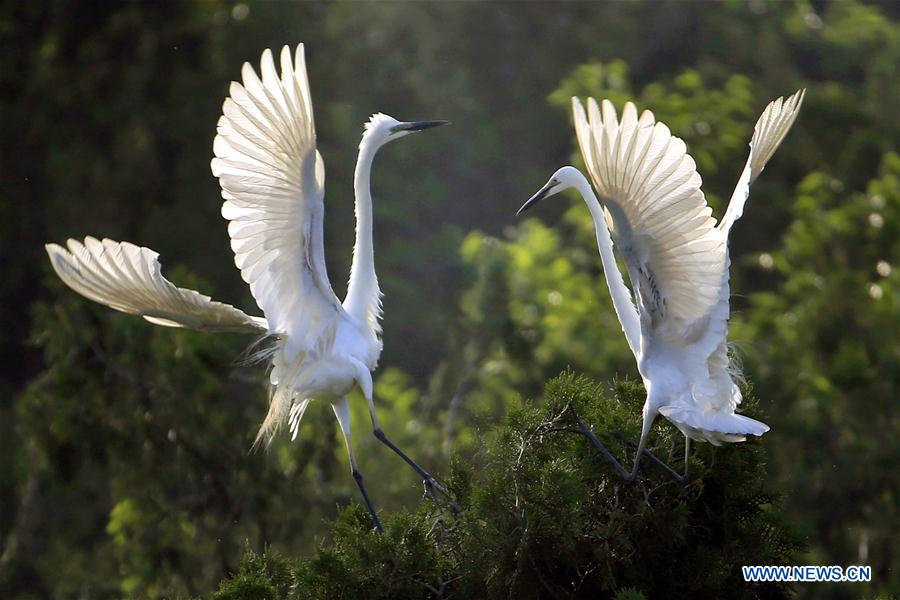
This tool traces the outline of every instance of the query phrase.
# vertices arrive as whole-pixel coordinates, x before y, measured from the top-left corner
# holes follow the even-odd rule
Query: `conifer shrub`
[[[628,485],[578,431],[576,413],[627,467],[634,458],[630,441],[638,438],[644,391],[639,383],[625,381],[606,386],[566,372],[547,384],[542,402],[524,402],[512,408],[500,426],[482,435],[482,447],[472,464],[453,464],[448,483],[464,511],[455,513],[439,500],[422,502],[415,513],[383,514],[384,534],[375,533],[365,509],[354,504],[341,511],[333,524],[331,539],[319,542],[313,556],[295,559],[248,552],[239,571],[221,584],[211,598],[222,600],[253,598],[566,598],[580,597],[629,599],[669,597],[776,598],[792,594],[788,585],[744,583],[741,565],[793,564],[801,547],[797,536],[779,515],[776,495],[768,490],[760,440],[716,448],[706,444],[693,444],[690,482],[683,486],[646,458],[637,481]],[[680,472],[684,436],[661,418],[651,433],[649,449]],[[751,415],[758,410],[751,396],[742,407]]]

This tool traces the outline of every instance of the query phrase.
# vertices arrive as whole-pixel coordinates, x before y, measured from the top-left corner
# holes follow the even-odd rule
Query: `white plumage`
[[[655,123],[652,113],[645,111],[639,121],[634,104],[626,104],[620,125],[612,104],[607,100],[602,101],[602,111],[593,99],[588,99],[589,122],[581,103],[573,99],[576,133],[591,177],[605,201],[604,207],[612,236],[625,260],[639,301],[644,309],[642,316],[656,323],[666,322],[675,327],[687,326],[705,314],[718,300],[719,279],[725,259],[725,244],[715,230],[715,221],[700,189],[701,179],[683,141],[672,135],[663,123]]]
[[[804,94],[801,90],[786,100],[778,99],[769,104],[758,121],[750,145],[750,155],[722,222],[717,224],[701,190],[701,179],[683,141],[676,137],[647,110],[639,116],[633,103],[626,103],[620,121],[611,102],[588,100],[586,108],[573,97],[574,122],[581,152],[602,206],[585,177],[574,166],[559,169],[542,189],[523,206],[520,212],[542,199],[572,186],[578,190],[587,204],[594,220],[603,268],[616,312],[647,390],[643,429],[634,466],[630,473],[615,465],[631,479],[635,476],[651,424],[658,413],[666,417],[686,435],[686,454],[690,439],[719,443],[743,441],[748,434],[761,435],[769,429],[765,424],[735,413],[742,396],[732,377],[727,344],[727,323],[729,315],[729,268],[728,235],[734,222],[741,216],[751,184],[787,134],[799,110]],[[631,284],[630,291],[620,274],[612,248],[616,247],[624,261]]]
[[[328,328],[338,320],[340,303],[332,290],[325,268],[323,243],[324,197],[324,166],[315,144],[315,131],[302,51],[298,48],[296,68],[292,63],[290,53],[286,46],[281,53],[281,77],[276,73],[271,51],[265,50],[261,60],[262,81],[247,63],[242,70],[243,85],[232,83],[218,124],[211,167],[222,188],[222,216],[230,221],[228,229],[236,264],[268,322],[271,332],[286,336],[284,352],[291,362],[299,352],[312,350]]]
[[[280,52],[280,75],[270,49],[263,52],[260,65],[261,79],[247,62],[242,66],[242,83],[232,82],[218,123],[211,169],[220,182],[223,200],[222,215],[227,221],[235,263],[265,317],[253,317],[192,290],[177,288],[161,275],[156,252],[124,242],[86,238],[83,244],[69,239],[67,249],[51,243],[46,246],[53,268],[65,283],[84,296],[123,312],[140,315],[156,324],[205,330],[266,334],[273,338],[270,407],[257,438],[270,438],[287,421],[295,438],[305,410],[312,399],[330,401],[344,433],[353,474],[377,527],[381,526],[365,491],[351,445],[347,394],[358,384],[368,403],[375,435],[407,461],[434,490],[447,491],[388,440],[378,426],[372,396],[371,370],[375,369],[382,347],[380,336],[380,293],[374,266],[370,172],[376,151],[387,142],[446,122],[440,121],[402,122],[378,112],[366,124],[355,173],[357,233],[347,297],[342,305],[332,290],[325,267],[323,236],[324,163],[318,150],[302,43],[293,56],[286,45]]]
[[[232,306],[214,301],[196,291],[177,287],[162,276],[157,252],[125,242],[120,243],[105,238],[102,242],[88,236],[83,243],[70,239],[66,248],[53,244],[46,245],[52,266],[63,281],[74,290],[88,298],[122,312],[139,315],[153,323],[166,326],[221,332],[266,332],[266,319],[249,316]]]

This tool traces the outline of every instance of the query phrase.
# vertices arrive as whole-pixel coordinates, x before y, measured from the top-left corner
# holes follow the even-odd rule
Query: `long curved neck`
[[[630,348],[635,356],[639,358],[641,347],[641,330],[639,317],[630,292],[624,282],[613,252],[613,244],[606,219],[601,206],[590,185],[583,175],[579,172],[575,185],[589,209],[594,222],[598,246],[605,277],[613,303],[616,314],[621,324]]]
[[[345,310],[363,324],[367,324],[376,334],[380,332],[379,319],[381,315],[381,295],[374,263],[372,202],[370,184],[370,178],[373,160],[378,148],[368,136],[364,136],[361,143],[354,178],[356,226],[356,236],[347,295],[343,304]]]

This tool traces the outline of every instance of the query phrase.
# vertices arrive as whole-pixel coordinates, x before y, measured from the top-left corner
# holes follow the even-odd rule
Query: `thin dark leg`
[[[686,484],[688,481],[690,439],[686,437],[685,452],[685,471],[683,475],[678,473],[661,459],[654,454],[649,449],[644,449],[643,453],[652,461],[668,473],[673,479],[682,484]],[[615,437],[628,447],[633,449],[636,446],[634,442],[618,434],[614,434]]]
[[[380,428],[376,428],[373,432],[376,438],[386,445],[397,454],[424,479],[426,489],[430,488],[436,490],[446,497],[451,507],[457,511],[461,511],[459,504],[455,501],[447,490],[428,472],[421,467],[389,439]]]
[[[678,482],[683,484],[687,482],[687,472],[683,475],[679,474],[662,460],[656,456],[650,451],[645,449],[644,453],[649,459],[660,467],[670,475],[674,479]]]
[[[354,468],[352,472],[352,475],[362,495],[369,513],[375,525],[376,530],[380,533],[383,533],[383,528],[377,515],[373,505],[365,488],[362,475],[359,470]]]
[[[381,533],[383,529],[370,498],[365,488],[362,475],[358,468],[351,440],[350,429],[350,420],[349,405],[345,396],[332,403],[332,407],[341,429],[346,445],[351,468],[351,474],[360,491],[377,531]]]
[[[580,433],[586,436],[591,442],[603,455],[606,459],[623,478],[629,483],[634,480],[636,473],[636,469],[631,474],[627,471],[594,434],[592,430],[586,426],[574,407],[570,408],[578,424]]]

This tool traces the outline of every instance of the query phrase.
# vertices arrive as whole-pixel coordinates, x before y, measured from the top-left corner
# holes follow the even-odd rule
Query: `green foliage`
[[[599,377],[637,378],[636,367],[605,287],[592,221],[584,203],[566,198],[553,199],[538,210],[552,214],[554,202],[565,206],[562,226],[553,227],[543,224],[535,213],[501,240],[476,231],[468,235],[461,247],[461,257],[475,274],[474,281],[462,299],[461,338],[468,341],[454,347],[445,363],[456,379],[449,380],[444,394],[457,394],[449,385],[465,380],[466,399],[454,421],[477,423],[486,415],[498,420],[518,393],[538,393],[546,380],[567,367]],[[643,106],[650,106],[690,143],[692,151],[708,154],[707,167],[712,171],[725,160],[736,163],[743,159],[737,150],[749,139],[754,111],[747,78],[732,75],[719,86],[707,85],[696,71],[688,70],[670,80],[650,84],[639,94],[633,94],[627,66],[621,61],[594,63],[574,68],[550,97],[550,102],[568,111],[570,95],[609,97],[620,103],[634,98]],[[455,447],[464,452],[471,438],[462,440]],[[445,373],[440,372],[436,384],[444,384]]]
[[[98,309],[71,294],[58,304],[37,306],[35,342],[42,345],[50,368],[18,399],[18,423],[47,458],[29,473],[45,491],[28,509],[47,515],[39,527],[50,531],[63,526],[71,537],[82,540],[86,548],[78,562],[65,559],[71,548],[53,536],[31,542],[40,552],[40,565],[66,564],[66,570],[48,570],[45,575],[58,591],[68,591],[70,585],[94,590],[92,595],[161,596],[190,592],[209,585],[217,570],[205,567],[213,555],[222,570],[237,562],[242,541],[268,540],[286,527],[301,537],[311,524],[307,516],[323,512],[323,504],[296,489],[286,475],[316,469],[317,454],[313,449],[280,462],[265,453],[249,453],[254,425],[265,408],[265,392],[258,369],[234,368],[244,342],[231,336],[211,336],[170,329],[145,327],[140,319],[115,315],[103,329],[94,325]],[[174,280],[208,290],[206,285],[174,269]],[[287,506],[301,511],[290,518]],[[96,500],[85,507],[86,495]]]
[[[777,473],[797,491],[789,500],[810,538],[826,540],[828,551],[817,549],[814,557],[819,563],[831,555],[848,564],[857,559],[873,566],[873,578],[882,585],[898,587],[896,525],[900,520],[900,481],[885,466],[893,464],[900,451],[896,436],[891,435],[900,373],[900,351],[895,334],[900,304],[900,155],[886,154],[879,175],[862,191],[847,193],[841,181],[823,172],[810,173],[799,186],[793,222],[780,248],[755,266],[761,271],[774,270],[781,278],[775,291],[757,294],[751,299],[758,307],[743,320],[737,335],[744,337],[752,333],[758,341],[747,349],[747,363],[756,375],[757,388],[785,411],[778,423],[786,435],[777,456],[790,457],[791,468],[780,468]]]
[[[645,600],[646,597],[638,590],[634,588],[624,588],[619,590],[614,597],[614,600]]]
[[[839,598],[900,594],[897,576],[898,366],[898,177],[900,37],[896,2],[848,0],[749,0],[710,4],[670,1],[545,4],[241,2],[95,4],[0,0],[0,73],[0,165],[0,255],[3,259],[0,408],[0,597],[172,597],[205,594],[249,551],[247,589],[221,590],[242,597],[284,596],[310,562],[316,538],[324,551],[345,545],[331,565],[356,585],[364,580],[351,546],[368,525],[357,507],[336,517],[336,509],[359,498],[329,408],[315,402],[293,444],[282,435],[268,453],[247,452],[265,409],[264,369],[239,364],[249,340],[160,329],[88,304],[50,278],[42,243],[88,234],[129,240],[160,250],[166,275],[247,309],[253,301],[229,259],[218,188],[208,169],[214,126],[230,80],[265,47],[306,41],[320,150],[327,161],[326,254],[335,291],[342,296],[353,236],[352,171],[361,123],[378,109],[402,118],[447,118],[454,126],[388,147],[380,154],[373,173],[378,270],[386,296],[385,349],[375,386],[379,416],[390,436],[435,474],[454,456],[456,493],[473,499],[492,477],[486,457],[505,465],[496,425],[513,408],[524,424],[539,418],[517,398],[539,396],[547,380],[568,368],[602,381],[632,378],[636,372],[605,290],[592,228],[584,207],[561,198],[517,225],[512,213],[562,163],[580,164],[568,115],[570,95],[605,97],[651,109],[686,141],[702,172],[704,193],[719,216],[744,160],[754,118],[769,99],[806,86],[806,102],[796,125],[755,186],[746,213],[732,233],[732,332],[772,430],[759,444],[699,453],[694,468],[766,449],[770,487],[783,495],[782,518],[801,527],[809,548],[804,564],[872,564],[873,584],[802,587],[813,596]],[[364,402],[352,397],[354,443],[375,503],[401,528],[437,540],[428,504],[408,516],[422,490],[415,476],[371,436]],[[532,500],[579,498],[579,476],[596,483],[607,467],[570,454],[560,463],[544,463],[537,442],[525,485],[559,476],[559,485],[529,487]],[[464,557],[482,556],[469,547],[403,567],[424,583],[485,595],[487,578],[454,579]],[[497,544],[496,581],[534,582],[547,573],[515,562]],[[509,497],[468,500],[469,512],[504,521]],[[667,597],[625,577],[601,595]],[[717,566],[719,540],[702,539],[694,556]],[[547,515],[528,504],[535,534],[547,535]],[[549,532],[549,546],[566,556],[583,556]],[[350,533],[331,536],[325,522],[336,518]],[[618,424],[627,430],[638,412],[625,394],[629,412]],[[599,434],[614,412],[590,415]],[[717,506],[696,527],[723,523]],[[193,280],[179,263],[207,276],[212,286]],[[647,467],[670,501],[670,485]],[[373,537],[369,551],[390,563]],[[513,531],[514,543],[534,544],[532,538]]]
[[[332,527],[331,541],[320,543],[312,557],[292,562],[289,586],[284,581],[285,567],[249,552],[239,572],[223,582],[214,598],[238,598],[269,583],[287,591],[279,598],[606,597],[626,598],[659,597],[787,597],[788,586],[745,586],[739,567],[746,564],[789,564],[795,561],[799,542],[778,514],[777,497],[764,487],[766,474],[758,441],[719,449],[704,445],[691,458],[694,478],[685,488],[648,463],[636,483],[627,485],[581,435],[572,433],[576,415],[588,422],[621,457],[629,458],[609,432],[619,432],[632,439],[640,432],[639,408],[644,398],[642,387],[624,381],[609,388],[568,372],[548,383],[543,402],[513,405],[501,426],[485,435],[476,465],[456,464],[449,483],[465,509],[456,515],[430,503],[423,503],[416,514],[402,513],[384,516],[385,534],[374,533],[368,513],[356,504],[341,512]],[[668,424],[655,429],[651,450],[671,461],[679,452],[683,436]]]
[[[371,519],[365,510],[357,505],[340,513],[333,527],[333,543],[319,545],[314,557],[301,562],[296,572],[296,597],[325,599],[336,598],[371,598],[375,599],[423,597],[431,585],[440,586],[445,559],[427,529],[428,519],[423,516],[403,513],[394,516],[386,522],[384,534],[376,533],[371,526]]]
[[[260,555],[250,550],[244,555],[238,572],[235,576],[223,581],[216,592],[211,595],[212,600],[274,600],[287,597],[292,588],[292,566],[290,562],[280,556],[277,552],[270,551]]]

